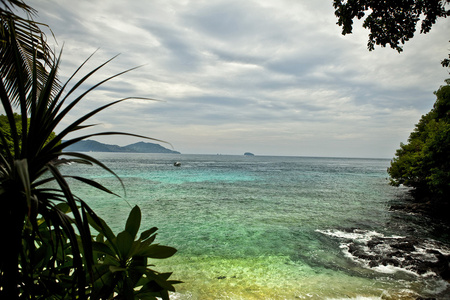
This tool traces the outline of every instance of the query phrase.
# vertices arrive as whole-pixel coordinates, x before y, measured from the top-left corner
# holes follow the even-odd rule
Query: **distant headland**
[[[101,143],[97,141],[91,140],[83,140],[65,148],[65,151],[70,152],[70,151],[89,152],[111,152],[134,153],[161,153],[180,154],[180,152],[171,150],[164,147],[158,144],[146,142],[140,142],[124,146],[113,145]]]
[[[244,155],[247,156],[254,156],[254,154],[250,152],[245,152]]]

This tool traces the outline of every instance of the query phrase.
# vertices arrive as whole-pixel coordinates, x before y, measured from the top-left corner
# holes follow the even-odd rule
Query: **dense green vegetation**
[[[99,86],[125,72],[110,77],[86,89],[81,95],[73,96],[79,87],[86,84],[91,76],[109,62],[102,64],[73,84],[73,88],[67,90],[68,85],[81,68],[77,69],[67,82],[60,86],[57,75],[61,56],[55,57],[46,45],[37,23],[29,19],[22,19],[13,13],[14,9],[22,9],[29,14],[34,11],[20,0],[0,0],[0,61],[0,98],[4,114],[0,119],[0,234],[3,242],[0,251],[0,299],[144,299],[169,298],[168,291],[174,291],[173,284],[178,282],[169,280],[171,273],[161,273],[149,268],[148,259],[158,259],[170,257],[177,251],[173,248],[154,244],[156,227],[144,231],[136,241],[141,219],[139,207],[132,208],[124,231],[115,235],[104,221],[81,199],[71,189],[68,178],[79,181],[112,196],[118,196],[108,188],[88,178],[62,174],[59,167],[67,162],[96,165],[120,179],[114,172],[95,158],[76,152],[64,152],[65,160],[60,160],[63,150],[79,141],[95,136],[116,134],[135,135],[117,132],[100,132],[69,139],[70,134],[94,126],[85,123],[93,116],[107,108],[132,98],[120,99],[89,112],[55,134],[58,125],[87,94]]]
[[[11,153],[14,153],[14,143],[11,134],[11,130],[10,125],[8,121],[8,118],[4,115],[0,115],[0,131],[1,133],[4,137],[6,141],[6,144],[8,148]],[[17,132],[19,139],[19,147],[21,144],[22,130],[22,126],[20,120],[21,120],[21,116],[16,113],[14,113],[14,117],[17,128]],[[45,142],[47,143],[52,140],[55,136],[55,132],[52,132],[49,137],[49,139]],[[0,148],[0,153],[4,156],[6,155],[6,151],[4,147]],[[28,129],[29,127],[30,121],[28,118],[27,123]]]
[[[402,184],[406,186],[413,187],[419,195],[426,195],[438,199],[448,201],[448,196],[450,193],[450,87],[450,80],[447,80],[447,85],[441,87],[435,93],[437,98],[432,110],[421,118],[415,129],[410,135],[407,144],[401,144],[391,165],[388,171],[391,177],[391,184],[398,186]]]

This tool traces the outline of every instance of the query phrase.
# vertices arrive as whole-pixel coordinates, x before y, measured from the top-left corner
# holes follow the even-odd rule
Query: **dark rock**
[[[390,211],[405,210],[406,210],[407,206],[405,205],[398,204],[394,205],[391,205],[389,209]]]
[[[370,249],[374,248],[374,247],[384,243],[384,240],[380,238],[374,238],[369,241],[368,241],[367,245]]]
[[[361,250],[359,249],[361,248],[356,245],[352,243],[353,244],[350,244],[348,248],[349,248],[349,253],[353,254],[355,252],[359,250]]]
[[[400,266],[400,261],[396,259],[394,259],[390,257],[384,257],[380,260],[380,264],[385,265],[383,266],[391,265],[396,267]]]
[[[402,257],[404,256],[404,252],[399,251],[395,251],[391,253],[390,252],[390,256],[395,257]]]
[[[438,251],[435,252],[439,253],[436,256],[438,260],[438,261],[434,263],[433,271],[439,275],[445,280],[449,280],[450,278],[450,262],[449,257],[442,254]]]
[[[350,244],[349,247],[349,253],[356,257],[360,259],[366,260],[370,260],[372,258],[371,255],[367,254],[361,247],[354,244]]]
[[[217,279],[222,280],[220,279],[225,279],[228,277],[224,276],[218,276]]]
[[[413,242],[409,241],[401,241],[401,242],[390,244],[390,246],[396,249],[402,250],[403,251],[407,251],[409,252],[414,251],[416,250],[414,245]]]
[[[419,261],[416,265],[413,266],[413,269],[420,275],[422,275],[428,272],[432,268],[432,264],[430,264],[430,262],[423,261]]]
[[[369,267],[371,267],[371,268],[379,266],[379,261],[375,260],[371,260],[369,263]]]
[[[406,255],[405,254],[404,259],[406,262],[415,261],[415,260],[412,256],[408,255]]]
[[[373,256],[366,253],[362,250],[359,250],[352,254],[355,256],[359,258],[359,259],[366,260],[371,260],[375,258]]]

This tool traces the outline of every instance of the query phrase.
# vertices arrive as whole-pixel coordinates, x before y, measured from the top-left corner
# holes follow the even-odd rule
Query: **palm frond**
[[[27,5],[23,1],[11,0],[10,1],[0,0],[3,6],[0,10],[0,39],[1,43],[0,52],[0,73],[2,78],[6,83],[6,89],[11,96],[14,104],[19,105],[19,94],[23,92],[28,95],[32,88],[31,80],[33,70],[37,71],[37,85],[38,91],[46,81],[47,75],[46,66],[53,66],[53,52],[46,42],[46,36],[39,27],[47,25],[33,21],[32,17],[35,13],[34,9]],[[20,85],[17,76],[17,72],[26,72],[28,80],[27,85]],[[15,8],[21,9],[28,15],[27,19],[21,17],[14,13]],[[20,56],[21,64],[17,65],[14,63],[16,54]],[[35,55],[39,62],[34,70],[33,64],[33,56]],[[17,53],[12,48],[14,47],[19,49]],[[58,85],[55,85],[54,91],[58,90]]]

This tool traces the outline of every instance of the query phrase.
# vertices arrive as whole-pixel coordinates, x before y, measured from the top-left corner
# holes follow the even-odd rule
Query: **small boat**
[[[180,162],[176,162],[175,161],[174,166],[179,167],[181,166],[181,163]]]

